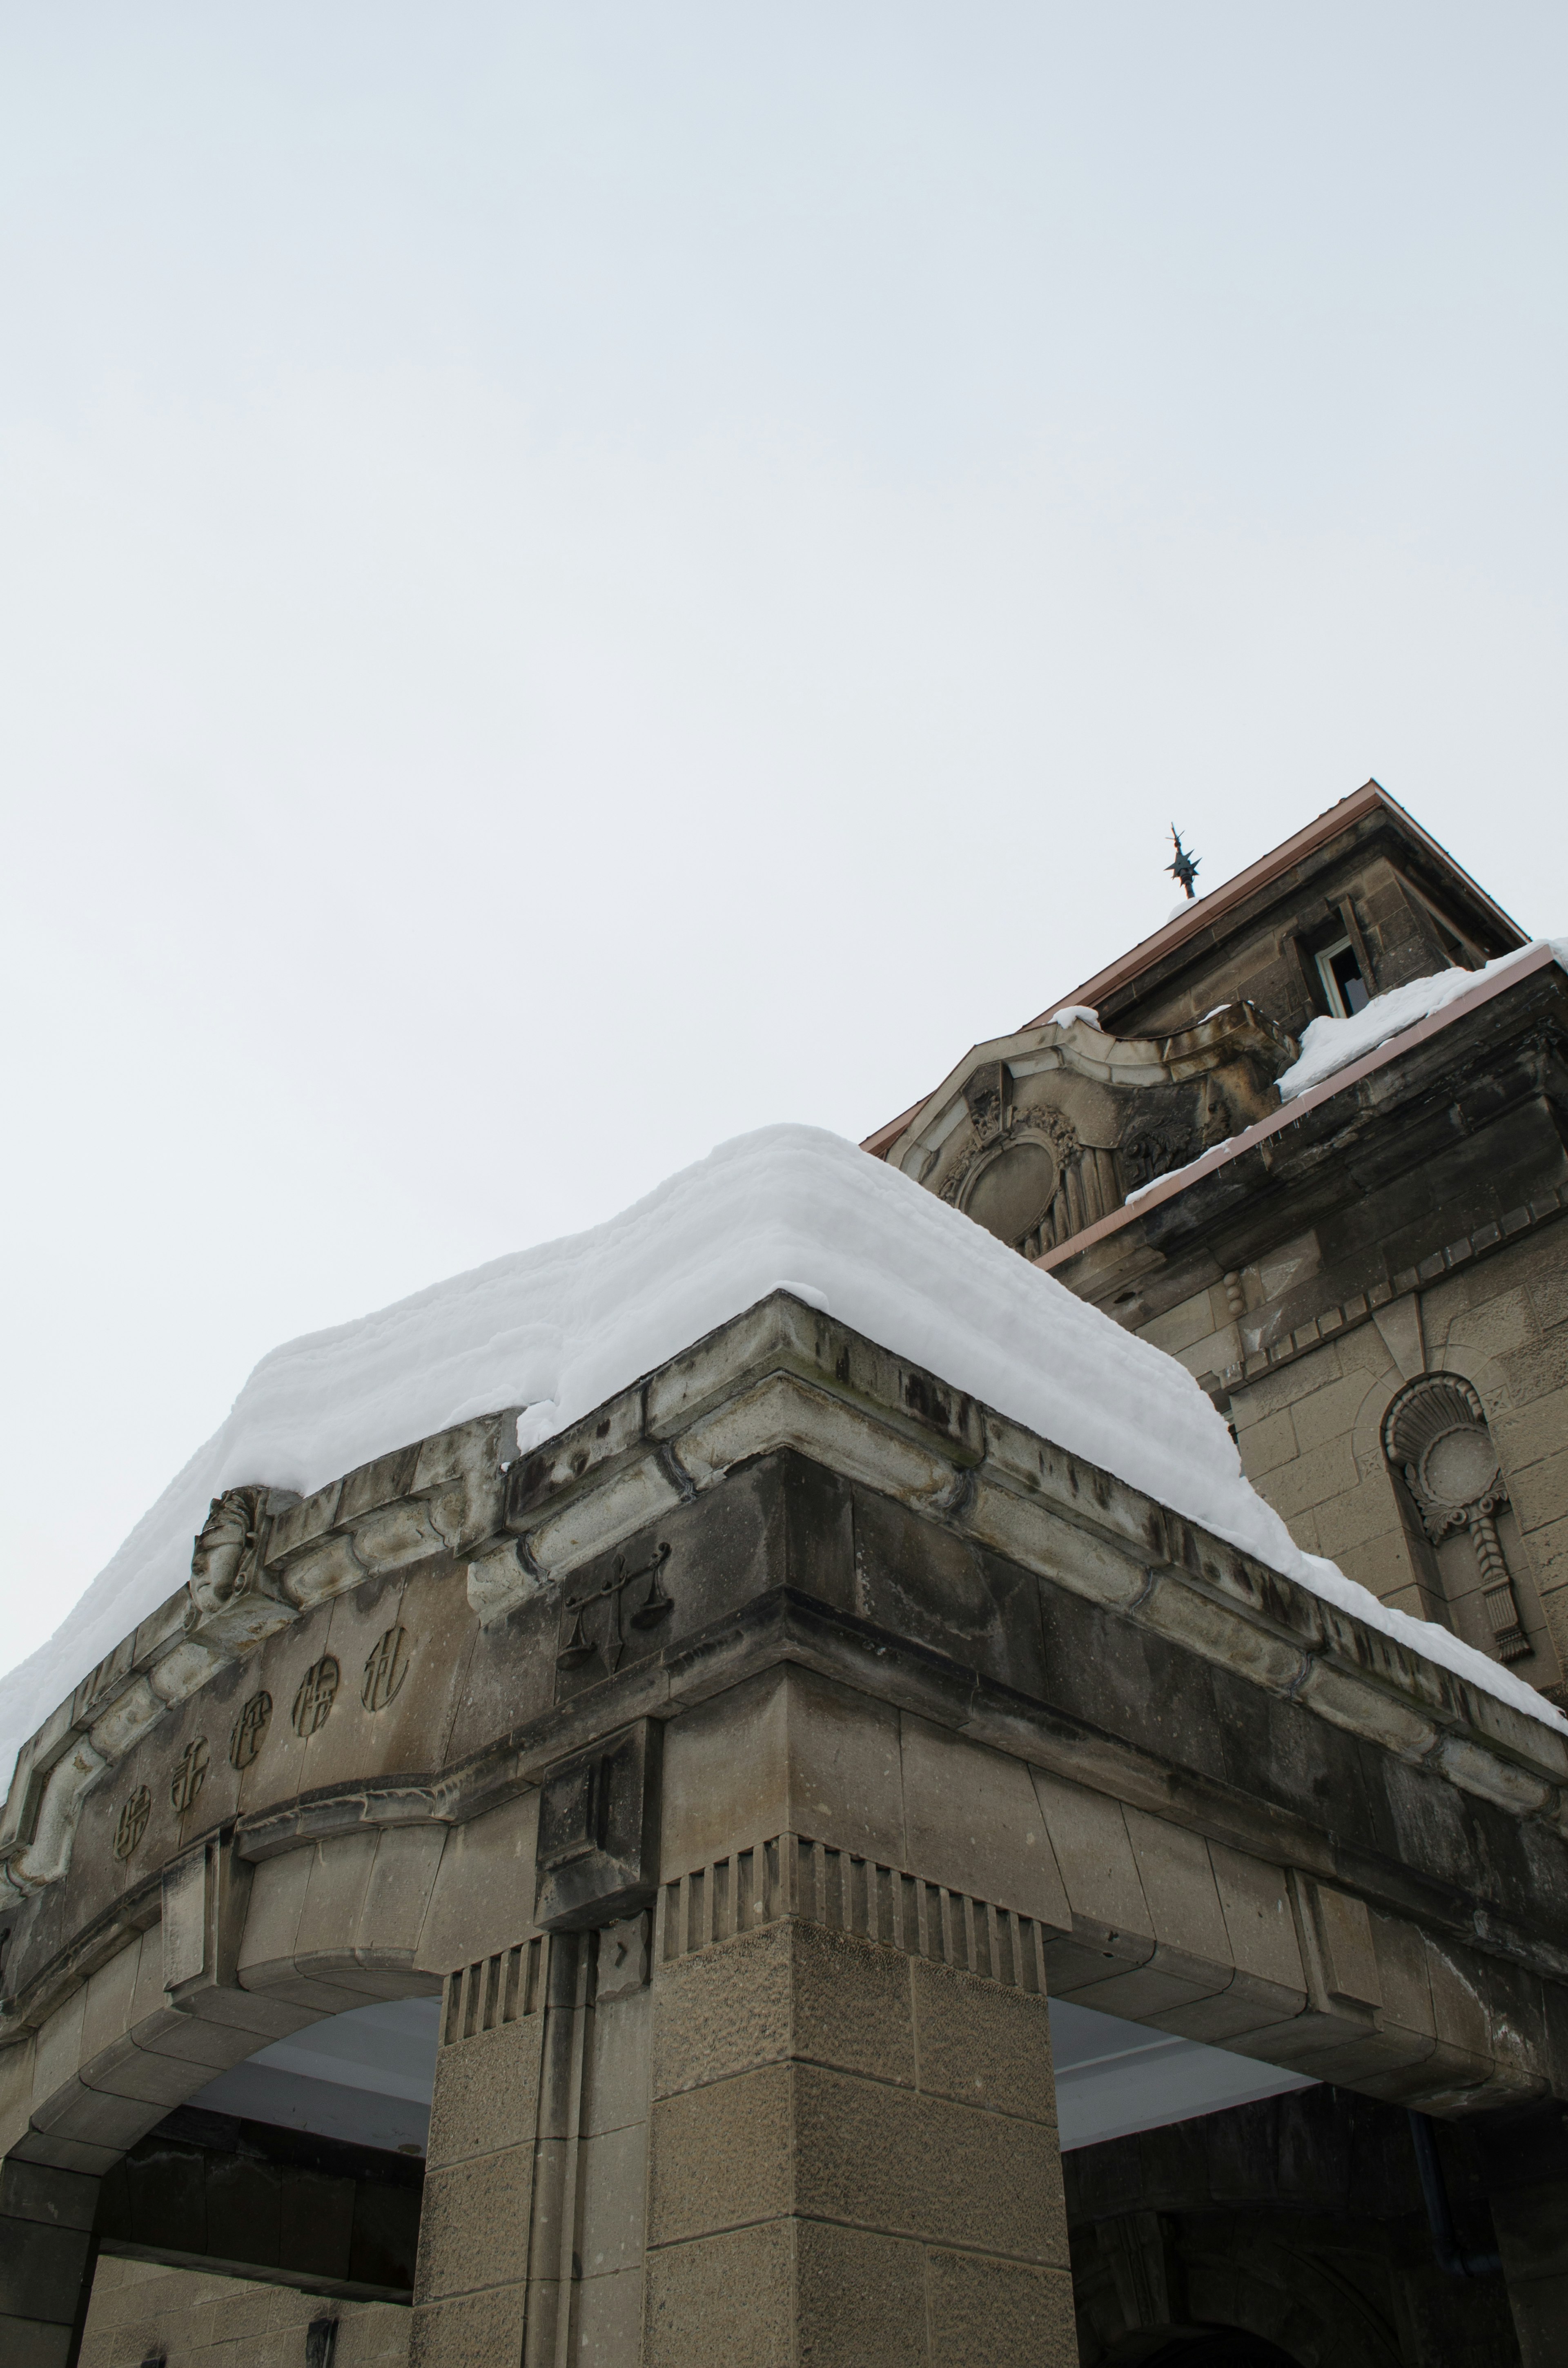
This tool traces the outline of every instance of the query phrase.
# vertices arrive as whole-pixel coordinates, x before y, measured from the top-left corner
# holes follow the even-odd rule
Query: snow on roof
[[[1535,1691],[1442,1629],[1388,1608],[1326,1562],[1300,1551],[1279,1517],[1245,1481],[1229,1429],[1180,1363],[1121,1327],[914,1181],[825,1131],[784,1124],[730,1141],[612,1220],[585,1233],[513,1254],[347,1324],[282,1345],[256,1365],[224,1423],[172,1482],[44,1645],[0,1682],[0,1754],[6,1762],[56,1703],[187,1577],[193,1538],[212,1497],[230,1486],[258,1482],[308,1492],[375,1456],[496,1407],[524,1406],[521,1443],[535,1445],[778,1288],[788,1289],[867,1337],[1100,1467],[1519,1709],[1568,1729]]]
[[[1350,1018],[1316,1018],[1302,1033],[1299,1060],[1278,1079],[1281,1100],[1294,1099],[1393,1037],[1426,1019],[1487,982],[1497,980],[1547,947],[1560,965],[1568,970],[1568,938],[1540,940],[1494,960],[1476,972],[1451,967],[1376,996]]]

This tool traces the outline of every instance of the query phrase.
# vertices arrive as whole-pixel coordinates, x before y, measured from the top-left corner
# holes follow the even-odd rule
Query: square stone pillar
[[[792,1915],[656,1966],[644,2368],[768,2368],[795,2360],[846,2368],[991,2368],[1002,2359],[1070,2368],[1077,2357],[1045,1997],[849,1930],[829,1929]]]
[[[457,1974],[449,1984],[434,2093],[414,2313],[411,2368],[635,2368],[641,2353],[651,2017],[647,1916],[640,1915],[592,1931],[544,1934]]]
[[[459,2362],[521,2362],[533,2224],[533,2200],[540,2115],[541,2061],[547,2021],[548,1942],[538,1938],[460,1969],[448,1982],[433,2092],[415,2291],[411,2353],[412,2368],[459,2368]]]
[[[8,2368],[74,2368],[90,2295],[97,2248],[92,2235],[100,2182],[97,2177],[28,2163],[12,2157],[0,2165],[0,2357]]]

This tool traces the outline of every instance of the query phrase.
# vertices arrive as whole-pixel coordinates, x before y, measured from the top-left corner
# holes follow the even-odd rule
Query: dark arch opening
[[[1272,2343],[1245,2330],[1215,2328],[1193,2331],[1180,2336],[1141,2362],[1139,2368],[1301,2368],[1299,2361]]]

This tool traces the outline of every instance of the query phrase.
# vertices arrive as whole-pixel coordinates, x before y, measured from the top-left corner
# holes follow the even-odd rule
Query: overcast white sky
[[[278,0],[260,6],[4,2],[0,6],[0,639],[9,1089],[0,1666],[39,1643],[275,1343],[615,1209],[732,1133],[786,1117],[862,1135],[937,1078],[972,1040],[1017,1024],[1165,917],[1172,817],[1218,882],[1374,772],[1532,929],[1565,928],[1563,754],[1565,15],[1545,6],[926,5]]]

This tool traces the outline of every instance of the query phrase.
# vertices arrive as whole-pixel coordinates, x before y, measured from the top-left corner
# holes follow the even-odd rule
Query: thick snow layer
[[[1295,1099],[1393,1037],[1412,1028],[1486,981],[1502,976],[1545,943],[1560,965],[1568,970],[1568,939],[1545,939],[1491,962],[1477,973],[1452,967],[1373,998],[1358,1013],[1346,1019],[1318,1018],[1303,1031],[1299,1059],[1278,1081],[1282,1100]]]
[[[89,1669],[187,1577],[193,1536],[212,1497],[230,1485],[265,1483],[308,1492],[376,1455],[497,1406],[523,1405],[522,1440],[536,1444],[779,1286],[794,1292],[858,1331],[1140,1489],[1533,1715],[1564,1725],[1533,1691],[1440,1629],[1386,1608],[1328,1563],[1301,1553],[1278,1517],[1246,1483],[1228,1429],[1180,1364],[1127,1332],[908,1178],[835,1136],[808,1127],[778,1126],[729,1142],[604,1225],[489,1263],[359,1320],[283,1345],[257,1364],[222,1429],[192,1457],[43,1647],[0,1682],[0,1753],[9,1754]]]
[[[1049,1024],[1065,1026],[1079,1020],[1101,1033],[1097,1009],[1085,1005],[1066,1005],[1051,1013]]]

